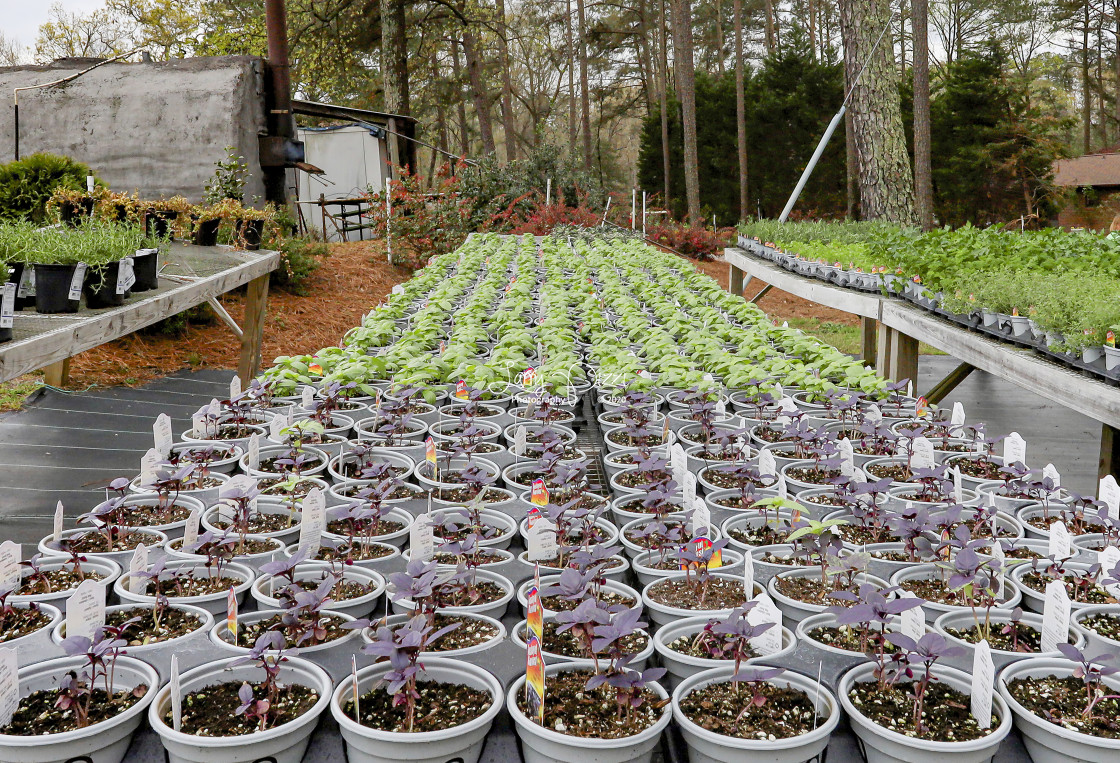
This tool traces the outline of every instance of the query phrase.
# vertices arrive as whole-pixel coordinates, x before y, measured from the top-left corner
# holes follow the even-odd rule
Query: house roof
[[[1068,159],[1057,160],[1054,165],[1055,174],[1054,178],[1056,185],[1068,187],[1120,187],[1120,153],[1096,153]]]

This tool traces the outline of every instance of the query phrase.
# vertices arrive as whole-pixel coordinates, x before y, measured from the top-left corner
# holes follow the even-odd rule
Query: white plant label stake
[[[180,549],[185,551],[196,543],[198,538],[200,522],[200,513],[198,509],[192,509],[186,521],[182,543]]]
[[[1101,565],[1102,575],[1097,579],[1102,580],[1106,577],[1111,577],[1112,572],[1120,562],[1120,548],[1109,545],[1098,552],[1098,563]],[[1107,586],[1102,586],[1106,592],[1115,598],[1120,599],[1120,583]],[[4,587],[0,584],[0,591]]]
[[[301,404],[304,409],[312,409],[314,402],[314,394],[312,388],[308,386],[302,388],[301,397]]]
[[[669,452],[670,467],[673,479],[678,485],[683,487],[684,479],[687,472],[687,456],[682,446],[678,443],[671,446]]]
[[[514,452],[514,456],[524,456],[527,448],[527,433],[525,425],[519,425],[515,431]]]
[[[685,473],[683,485],[683,494],[684,506],[691,506],[695,500],[696,496],[697,483],[696,476],[690,472]]]
[[[322,534],[326,526],[326,515],[325,498],[320,488],[312,488],[303,500],[298,549],[307,549],[312,552],[317,551],[320,547]]]
[[[789,500],[789,495],[787,483],[784,474],[778,474],[777,479],[777,488],[779,497],[783,500]]]
[[[15,591],[20,587],[21,575],[20,577],[21,545],[10,540],[0,543],[0,592],[7,591]]]
[[[69,288],[68,297],[69,301],[76,301],[80,299],[83,284],[87,266],[85,262],[79,262],[75,268]]]
[[[555,525],[547,519],[539,518],[528,528],[527,537],[528,561],[537,562],[552,559],[558,554],[558,545]]]
[[[1120,486],[1112,475],[1107,475],[1100,480],[1098,490],[1098,498],[1107,505],[1109,515],[1115,520],[1120,518]]]
[[[934,450],[932,442],[927,437],[917,437],[912,440],[911,446],[912,450],[911,465],[912,469],[932,469],[935,463],[934,456]]]
[[[1041,647],[1041,651],[1045,653],[1056,651],[1058,643],[1064,643],[1068,641],[1068,624],[1070,619],[1071,605],[1063,580],[1052,580],[1046,585]]]
[[[992,541],[991,548],[991,554],[993,558],[998,564],[998,569],[996,573],[996,599],[1001,601],[1004,597],[1004,591],[1007,567],[1006,562],[1006,556],[1002,546],[997,539]]]
[[[992,714],[991,710],[994,679],[994,666],[988,641],[984,638],[975,646],[972,670],[971,703],[971,712],[981,729],[987,729],[991,728]]]
[[[777,468],[775,458],[772,452],[768,450],[760,450],[758,458],[758,464],[760,476],[777,476]]]
[[[1063,521],[1059,520],[1051,524],[1048,542],[1048,555],[1054,559],[1059,560],[1066,559],[1070,557],[1072,553],[1072,544],[1070,532]]]
[[[1043,477],[1051,480],[1055,489],[1059,488],[1061,485],[1061,479],[1060,474],[1056,468],[1051,462],[1043,468],[1042,473]]]
[[[156,477],[157,466],[163,459],[158,448],[150,448],[144,455],[141,460],[140,471],[140,486],[152,485]]]
[[[760,655],[769,655],[774,654],[781,650],[782,642],[781,613],[767,593],[763,592],[755,596],[756,606],[752,608],[748,614],[748,623],[752,625],[759,625],[765,623],[770,623],[771,627],[766,629],[761,635],[752,640],[752,644]]]
[[[963,493],[962,476],[959,467],[953,466],[951,472],[953,481],[954,499],[956,503],[963,503]]]
[[[17,289],[17,297],[22,298],[32,297],[36,295],[36,291],[34,275],[34,268],[25,266]]]
[[[840,470],[843,476],[852,477],[855,468],[854,459],[854,450],[849,438],[845,437],[839,441],[839,454],[841,459]]]
[[[14,303],[16,291],[15,285],[9,283],[0,287],[0,328],[11,328],[14,324]]]
[[[161,413],[156,419],[153,425],[154,446],[162,458],[166,459],[170,455],[173,440],[172,423],[170,417],[165,413]]]
[[[126,257],[120,260],[116,288],[116,295],[124,295],[136,282],[134,263],[133,257]]]
[[[710,532],[711,522],[710,511],[706,505],[702,500],[697,499],[692,503],[693,509],[691,527],[691,533],[694,538],[699,536],[710,537]]]
[[[129,568],[128,589],[130,593],[141,595],[145,593],[147,588],[147,579],[136,574],[147,569],[148,565],[149,550],[145,544],[141,543],[135,549],[129,563]]]
[[[170,683],[171,702],[172,706],[173,725],[174,731],[180,731],[182,720],[182,706],[181,685],[179,675],[178,655],[173,653],[171,662]]]
[[[427,513],[416,517],[410,529],[411,558],[426,561],[434,554],[434,536],[432,519]]]
[[[950,432],[951,435],[957,437],[961,436],[966,419],[965,412],[962,402],[955,402],[952,409]]]
[[[242,393],[242,385],[240,377],[235,374],[230,381],[230,389],[229,387],[230,400],[233,400],[239,397]]]
[[[920,605],[909,610],[902,612],[900,616],[901,620],[900,626],[903,634],[916,641],[920,640],[925,631],[925,617],[923,607]],[[913,597],[913,594],[907,594],[908,597]]]
[[[260,438],[259,433],[254,432],[249,439],[247,447],[247,463],[250,469],[258,470],[260,466]],[[274,418],[272,422],[278,421]]]
[[[56,508],[53,520],[53,528],[52,539],[56,544],[60,541],[63,529],[63,516],[64,508],[62,502],[58,501],[56,505]]]
[[[1018,462],[1026,466],[1026,441],[1017,432],[1013,432],[1004,439],[1004,463],[1007,465]]]
[[[883,415],[879,405],[872,403],[874,404],[869,405],[865,413],[865,419],[874,423],[877,424],[881,423],[883,419]]]
[[[16,648],[0,648],[0,727],[6,726],[10,723],[19,703],[18,657]]]
[[[97,628],[105,624],[105,606],[106,594],[105,587],[97,581],[88,578],[78,586],[67,600],[65,621],[67,637],[82,636],[92,639]]]
[[[745,596],[749,599],[754,597],[754,585],[755,575],[753,555],[747,549],[744,553],[744,568],[743,583]]]
[[[283,443],[284,439],[283,432],[285,428],[285,419],[281,416],[274,416],[269,423],[269,439],[277,443]]]

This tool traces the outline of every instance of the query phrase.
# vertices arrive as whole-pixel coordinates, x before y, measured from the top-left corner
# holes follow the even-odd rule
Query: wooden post
[[[876,346],[876,358],[875,367],[879,374],[891,379],[890,368],[890,358],[893,340],[896,332],[892,329],[880,323],[878,329]]]
[[[729,292],[738,296],[742,296],[744,287],[744,272],[735,266],[729,264]]]
[[[1120,476],[1120,431],[1107,424],[1102,424],[1102,431],[1100,451],[1098,466],[1098,477],[1102,478],[1110,474],[1114,476]]]
[[[70,357],[44,367],[44,383],[53,387],[63,387],[69,382],[70,362]]]
[[[242,323],[242,349],[238,373],[244,387],[247,387],[259,368],[261,357],[269,280],[269,273],[248,282],[244,316]]]
[[[889,378],[895,381],[908,379],[917,384],[918,348],[918,340],[896,331],[891,343],[890,360],[890,369]]]
[[[393,171],[399,171],[400,163],[400,155],[398,138],[397,133],[397,126],[395,118],[389,117],[387,125],[388,134],[389,160],[391,165],[389,177],[392,177]]]
[[[876,362],[876,326],[877,322],[875,319],[861,316],[861,359],[865,364],[874,366]]]

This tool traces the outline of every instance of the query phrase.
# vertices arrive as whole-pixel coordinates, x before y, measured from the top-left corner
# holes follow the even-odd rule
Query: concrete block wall
[[[38,151],[64,154],[88,164],[114,191],[137,192],[143,198],[182,195],[198,203],[218,161],[226,157],[225,146],[234,146],[250,166],[245,203],[265,193],[258,158],[257,136],[265,130],[261,59],[247,56],[223,56],[148,63],[108,63],[64,85],[19,93],[20,155],[25,156]],[[13,88],[53,81],[88,67],[96,62],[86,59],[64,59],[45,66],[0,67],[0,163],[12,160],[14,151]]]

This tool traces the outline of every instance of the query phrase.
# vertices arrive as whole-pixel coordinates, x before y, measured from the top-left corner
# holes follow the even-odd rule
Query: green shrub
[[[271,275],[270,283],[281,289],[300,296],[306,296],[308,292],[306,282],[309,277],[319,266],[319,259],[330,256],[329,246],[321,242],[304,238],[292,238],[283,241],[279,246],[281,257],[279,267]]]
[[[89,167],[68,157],[46,153],[36,153],[0,166],[0,219],[25,220],[40,224],[47,221],[46,205],[55,190],[61,187],[76,190],[86,189],[86,177],[92,173]]]

